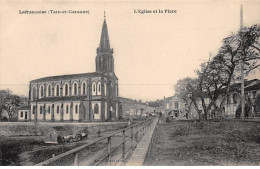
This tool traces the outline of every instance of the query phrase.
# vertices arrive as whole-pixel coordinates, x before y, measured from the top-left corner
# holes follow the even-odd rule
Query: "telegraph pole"
[[[243,55],[241,55],[241,114],[243,122],[245,119],[245,109],[244,111],[245,105],[244,90],[244,68]],[[240,10],[240,31],[242,31],[243,27],[243,7],[241,3]]]

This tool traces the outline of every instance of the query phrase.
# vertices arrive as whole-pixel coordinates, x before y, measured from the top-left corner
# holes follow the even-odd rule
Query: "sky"
[[[0,2],[0,89],[10,88],[15,94],[28,96],[29,82],[34,79],[50,76],[91,72],[95,72],[95,64],[96,50],[99,44],[105,10],[110,41],[110,45],[114,50],[115,73],[119,79],[119,96],[146,101],[172,96],[174,92],[174,86],[179,79],[187,77],[195,77],[194,70],[198,69],[201,63],[209,59],[209,53],[216,54],[221,45],[222,39],[228,36],[233,32],[237,32],[240,26],[240,4],[243,4],[244,14],[244,26],[250,26],[254,24],[260,24],[260,1],[208,1],[204,0],[198,1],[101,1],[82,1],[76,2],[55,0],[57,1],[25,1],[5,0]],[[44,11],[55,10],[59,11],[66,10],[87,10],[90,14],[19,14],[19,10],[40,10]],[[177,13],[158,13],[159,10],[177,10]],[[260,78],[260,72],[258,70],[248,78]],[[138,10],[158,11],[155,13],[134,13]]]

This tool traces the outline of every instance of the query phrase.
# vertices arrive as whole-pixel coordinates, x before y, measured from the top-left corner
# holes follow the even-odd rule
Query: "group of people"
[[[247,118],[252,117],[254,116],[252,109],[252,106],[251,106],[247,103],[246,102],[244,108],[245,118],[249,119]],[[240,103],[235,113],[235,118],[241,118],[242,114],[242,110],[241,105]]]

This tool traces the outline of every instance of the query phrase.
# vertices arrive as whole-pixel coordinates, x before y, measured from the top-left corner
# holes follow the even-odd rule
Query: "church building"
[[[122,113],[122,107],[118,99],[118,79],[114,72],[114,63],[113,50],[110,46],[110,44],[106,20],[104,19],[99,47],[97,48],[96,63],[96,71],[90,73],[74,74],[57,76],[45,77],[30,81],[29,92],[29,108],[22,108],[18,110],[18,121],[53,121],[57,122],[62,121],[115,121],[120,120]]]

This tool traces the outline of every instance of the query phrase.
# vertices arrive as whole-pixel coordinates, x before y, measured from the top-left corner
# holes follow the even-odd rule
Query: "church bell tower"
[[[103,23],[101,36],[100,43],[99,47],[97,48],[96,65],[96,72],[107,72],[109,73],[114,72],[114,62],[113,53],[113,49],[110,48],[110,44],[109,39],[107,26],[106,21],[105,12],[104,15],[104,21]]]

